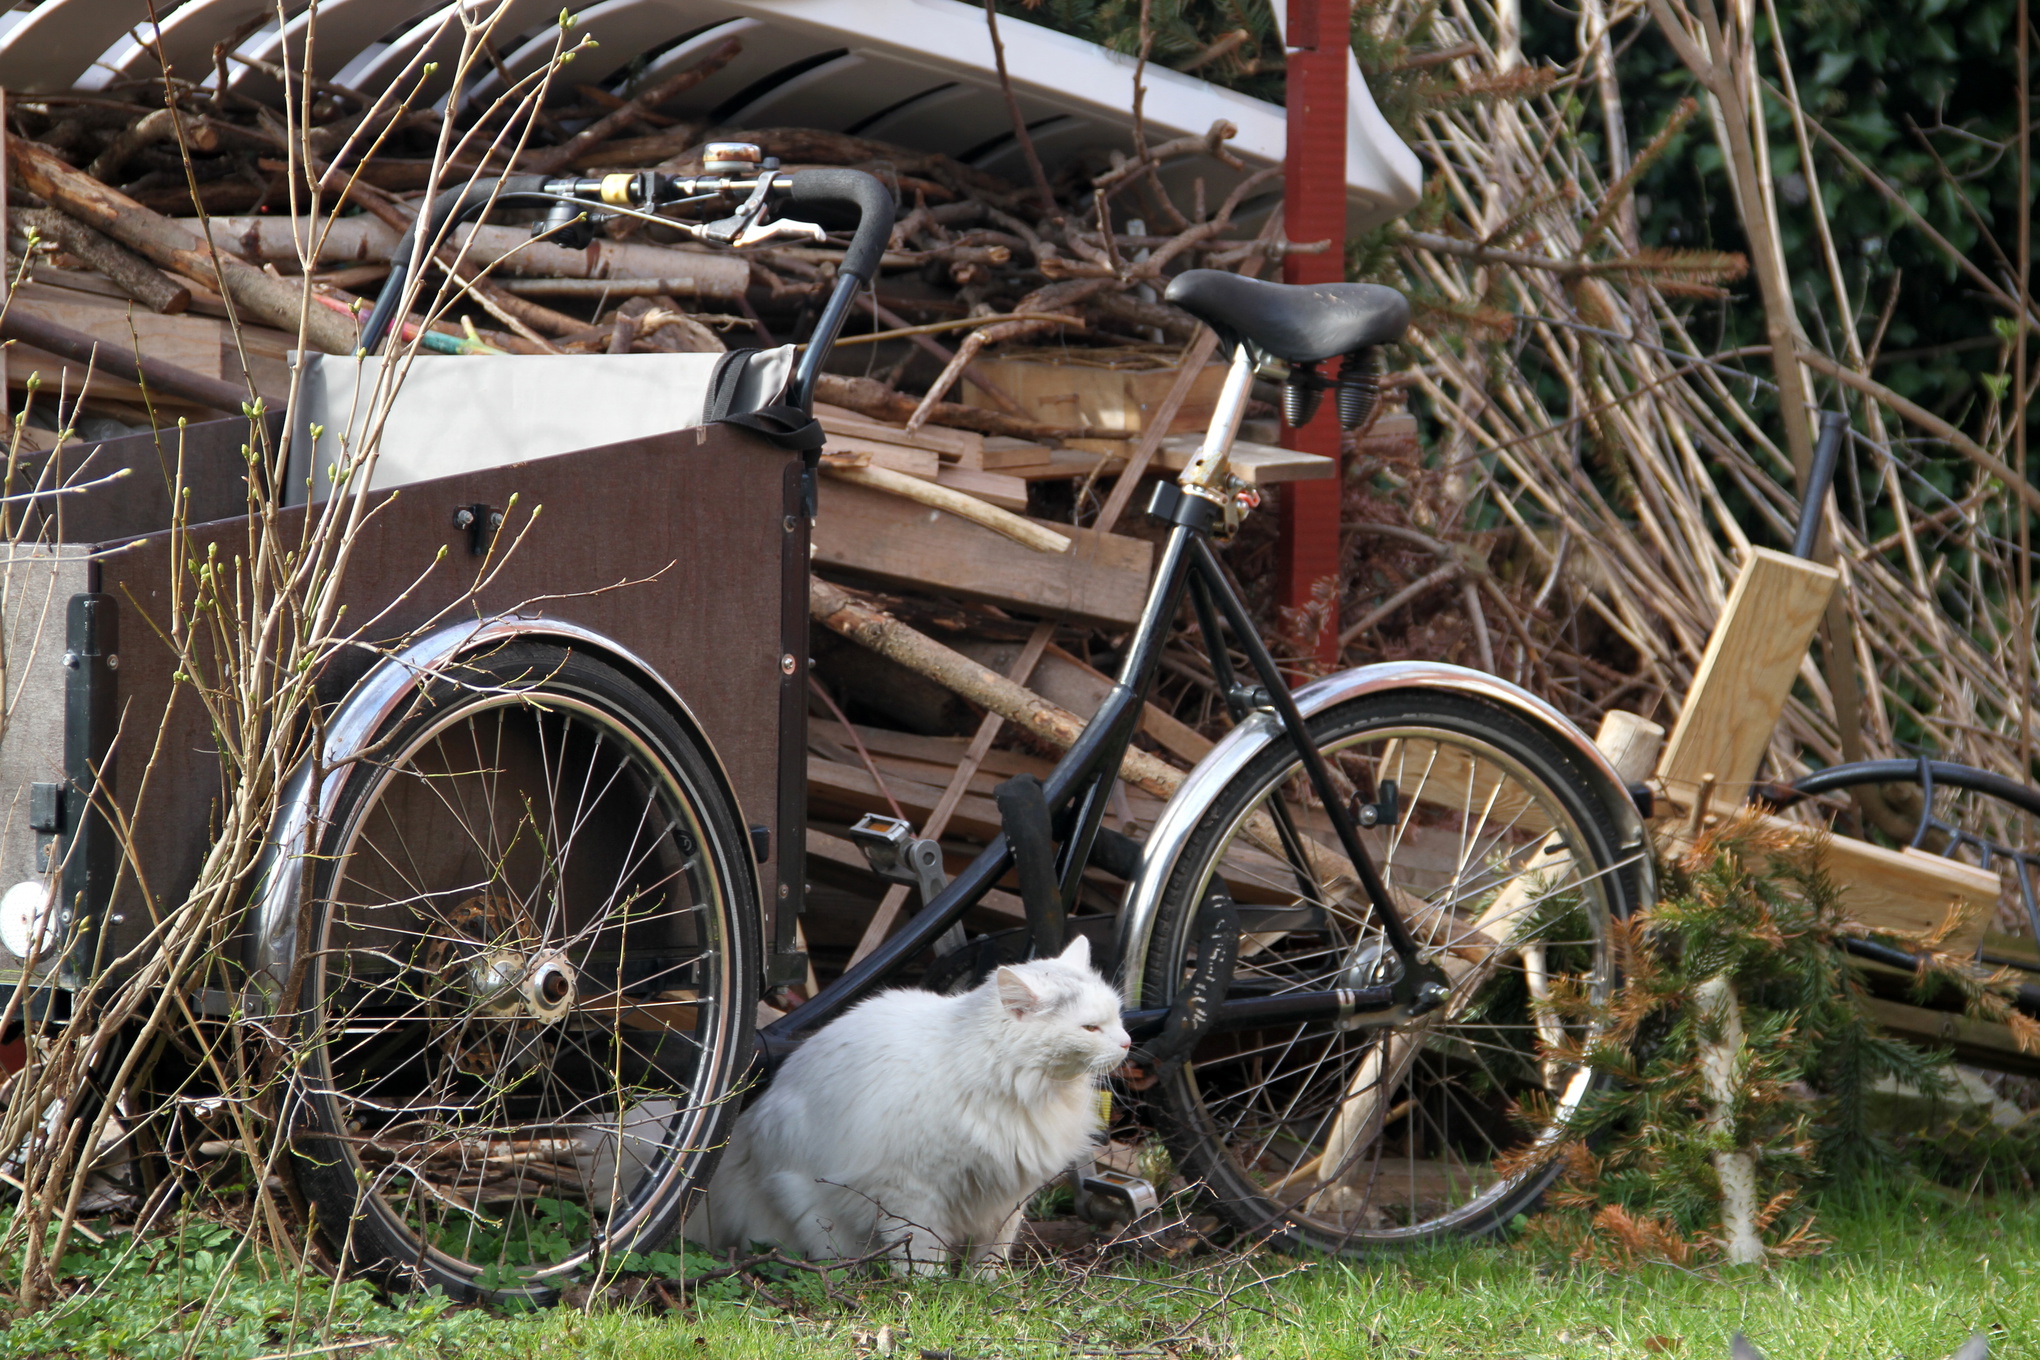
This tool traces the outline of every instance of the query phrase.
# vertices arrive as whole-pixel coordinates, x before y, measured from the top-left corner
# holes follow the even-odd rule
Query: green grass
[[[1654,1265],[1625,1274],[1577,1268],[1505,1246],[1478,1244],[1378,1262],[1258,1260],[1237,1268],[1115,1269],[1080,1284],[1065,1271],[1038,1267],[1001,1281],[867,1284],[856,1308],[818,1308],[802,1319],[744,1300],[703,1303],[692,1317],[560,1311],[472,1332],[444,1355],[704,1360],[825,1357],[841,1360],[867,1351],[880,1327],[890,1328],[895,1355],[912,1358],[925,1348],[970,1358],[1145,1354],[1311,1360],[1351,1357],[1517,1357],[1559,1360],[1727,1360],[1730,1334],[1743,1330],[1773,1360],[1941,1360],[1977,1328],[1992,1330],[1995,1357],[2034,1356],[2040,1331],[2040,1198],[1979,1200],[1916,1182],[1854,1207],[1829,1203],[1820,1218],[1835,1245],[1821,1257],[1709,1273]],[[1251,1285],[1252,1272],[1295,1271],[1267,1286]]]
[[[1088,1355],[1273,1360],[1422,1360],[1427,1357],[1575,1360],[1726,1360],[1730,1334],[1743,1330],[1774,1360],[1942,1360],[1974,1329],[1991,1329],[1995,1357],[2034,1356],[2040,1322],[2040,1197],[1980,1199],[1913,1181],[1855,1205],[1824,1204],[1820,1223],[1835,1243],[1824,1255],[1755,1269],[1696,1271],[1654,1265],[1618,1275],[1504,1245],[1478,1244],[1366,1263],[1263,1257],[1223,1266],[1198,1260],[1170,1267],[1109,1264],[1085,1278],[1061,1267],[1035,1267],[983,1282],[861,1279],[843,1286],[855,1302],[830,1302],[802,1275],[773,1286],[799,1303],[790,1313],[726,1283],[684,1315],[564,1308],[522,1317],[377,1302],[358,1286],[342,1291],[332,1330],[299,1330],[299,1347],[386,1336],[384,1355],[474,1360],[851,1359],[872,1354],[882,1328],[901,1360],[946,1350],[961,1360]],[[257,1356],[289,1353],[290,1318],[323,1313],[326,1291],[287,1276],[231,1284],[217,1295],[232,1325],[201,1321],[194,1306],[217,1281],[192,1268],[181,1291],[160,1278],[138,1293],[139,1273],[113,1272],[98,1300],[24,1320],[0,1336],[0,1354]],[[371,1351],[337,1348],[313,1354],[351,1356]]]

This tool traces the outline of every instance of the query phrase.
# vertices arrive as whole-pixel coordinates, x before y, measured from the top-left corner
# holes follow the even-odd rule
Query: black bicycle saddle
[[[1378,285],[1351,283],[1288,285],[1260,281],[1222,270],[1196,269],[1175,276],[1166,289],[1165,300],[1210,325],[1229,346],[1243,339],[1273,357],[1292,363],[1315,362],[1399,339],[1410,322],[1408,299],[1394,289]]]

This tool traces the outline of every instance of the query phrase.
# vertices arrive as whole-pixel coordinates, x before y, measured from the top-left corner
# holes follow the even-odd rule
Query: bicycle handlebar
[[[487,207],[586,202],[597,197],[605,204],[648,211],[675,200],[712,196],[726,201],[755,190],[760,178],[666,176],[648,173],[591,180],[524,175],[470,183],[439,193],[399,239],[390,256],[391,270],[363,326],[359,342],[364,352],[375,353],[390,329],[404,292],[406,279],[416,266],[421,236],[427,240]],[[878,180],[863,171],[821,167],[776,177],[768,188],[769,197],[800,208],[840,207],[855,210],[858,220],[835,286],[795,373],[795,404],[806,410],[823,360],[836,340],[856,290],[874,279],[895,218],[892,196]]]
[[[865,172],[847,169],[820,168],[801,171],[789,176],[790,203],[805,207],[829,204],[857,209],[860,221],[840,269],[856,276],[861,283],[869,283],[876,277],[882,253],[890,238],[895,211],[892,196],[876,178]]]

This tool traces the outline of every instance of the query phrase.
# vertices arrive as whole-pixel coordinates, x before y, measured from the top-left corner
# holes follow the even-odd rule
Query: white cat
[[[1099,1129],[1098,1081],[1125,1061],[1130,1042],[1120,1020],[1121,997],[1090,965],[1089,943],[1080,935],[1059,957],[1003,967],[976,989],[955,997],[908,989],[877,994],[818,1031],[786,1061],[767,1092],[743,1113],[702,1207],[689,1218],[687,1235],[725,1250],[770,1241],[814,1259],[846,1259],[884,1247],[901,1269],[940,1273],[952,1257],[975,1263],[1007,1260],[1028,1194],[1076,1162]]]

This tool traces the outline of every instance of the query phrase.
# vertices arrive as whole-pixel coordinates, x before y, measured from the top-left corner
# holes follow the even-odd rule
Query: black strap
[[[748,348],[728,351],[718,357],[710,377],[703,415],[703,424],[714,424],[728,419],[750,359],[759,350]]]
[[[1033,774],[1019,774],[995,787],[994,793],[1007,842],[1014,855],[1020,891],[1029,924],[1032,958],[1051,957],[1060,953],[1066,942],[1066,918],[1057,878],[1050,820],[1042,785]]]
[[[826,435],[819,422],[806,412],[789,405],[772,405],[750,412],[724,416],[722,422],[754,432],[780,448],[790,451],[808,453],[820,452],[826,441]]]
[[[703,424],[727,423],[760,435],[777,447],[793,452],[818,453],[826,442],[825,432],[809,413],[789,404],[773,404],[748,412],[732,411],[751,357],[761,352],[755,349],[737,349],[721,354],[711,374],[703,417]]]

